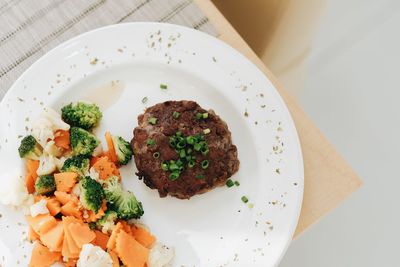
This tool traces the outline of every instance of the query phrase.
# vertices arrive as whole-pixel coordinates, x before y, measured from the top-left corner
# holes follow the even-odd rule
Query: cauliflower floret
[[[74,195],[79,197],[81,192],[80,190],[80,186],[78,182],[73,188],[71,192],[73,195],[74,193]]]
[[[46,107],[44,113],[43,112],[43,117],[44,117],[50,121],[52,125],[52,129],[55,130],[63,130],[67,131],[70,129],[70,125],[66,123],[62,120],[61,115],[51,108],[50,107]]]
[[[46,205],[47,205],[47,201],[44,199],[41,200],[34,204],[30,207],[30,212],[32,217],[35,217],[40,214],[48,214],[49,212],[49,211]]]
[[[43,150],[43,152],[49,154],[47,155],[51,155],[55,157],[59,157],[61,156],[63,152],[60,148],[56,146],[54,141],[52,140],[48,142],[47,142]]]
[[[174,257],[174,249],[166,246],[160,243],[156,243],[150,250],[148,261],[147,263],[148,267],[165,267],[170,266],[172,261]]]
[[[42,115],[32,124],[32,134],[39,144],[44,148],[49,140],[54,140],[54,135],[55,131],[60,129],[63,130],[69,130],[70,126],[61,120],[61,115],[57,113],[57,112],[50,108],[46,108]]]
[[[45,147],[48,140],[53,140],[54,138],[54,133],[52,127],[52,123],[47,119],[43,117],[40,117],[33,123],[32,128],[32,135],[42,147]]]
[[[53,173],[57,168],[57,159],[53,156],[47,154],[43,154],[40,158],[39,167],[37,171],[37,175],[44,175]]]
[[[66,161],[66,158],[64,157],[60,157],[62,158],[55,158],[55,163],[58,170],[61,170],[63,166],[65,161]]]
[[[16,208],[20,208],[24,209],[29,206],[30,207],[33,203],[33,196],[29,194],[25,186],[23,179],[16,173],[5,173],[1,180],[8,182],[2,184],[0,188],[0,203],[4,205],[8,205]]]
[[[88,170],[90,171],[86,173],[85,176],[88,176],[94,180],[100,183],[101,183],[105,182],[101,179],[100,180],[99,173],[92,167]]]
[[[85,244],[83,246],[79,256],[79,259],[77,263],[77,267],[111,267],[113,266],[113,262],[111,256],[106,252],[99,247],[91,244]]]

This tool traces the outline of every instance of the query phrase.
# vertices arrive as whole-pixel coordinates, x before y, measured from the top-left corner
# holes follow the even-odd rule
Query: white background
[[[400,266],[400,179],[400,0],[330,0],[309,57],[308,70],[305,89],[294,94],[302,107],[360,176],[364,183],[363,187],[346,200],[337,208],[293,242],[280,266],[284,267],[303,266],[309,267],[374,266]]]

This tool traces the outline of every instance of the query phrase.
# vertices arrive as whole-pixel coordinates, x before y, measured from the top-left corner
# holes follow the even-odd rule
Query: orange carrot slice
[[[117,236],[116,240],[115,251],[123,263],[125,265],[131,267],[143,267],[146,263],[148,259],[149,253],[149,249],[141,245],[135,238],[124,231],[120,231]]]
[[[54,135],[55,136],[54,141],[56,146],[62,148],[66,150],[69,150],[70,148],[70,135],[69,131],[59,130],[57,130]]]
[[[56,219],[52,216],[48,214],[40,214],[34,217],[30,216],[25,217],[27,218],[28,223],[32,228],[39,236],[44,234],[54,227],[57,223]]]
[[[62,244],[64,237],[63,223],[59,220],[56,225],[51,229],[40,237],[41,242],[46,246],[52,251],[61,252],[62,248]]]
[[[28,235],[28,240],[32,242],[39,239],[39,235],[35,232],[31,226],[29,226]]]
[[[121,176],[119,171],[116,165],[111,161],[109,159],[107,156],[103,156],[98,160],[96,162],[93,166],[93,167],[99,174],[100,179],[105,180],[112,176],[118,176],[120,180],[121,178]]]
[[[156,239],[151,233],[144,228],[142,227],[133,225],[131,228],[131,232],[134,238],[141,244],[147,248],[151,248],[154,243],[155,243]]]
[[[48,208],[50,215],[54,216],[61,212],[61,205],[59,201],[54,197],[49,197],[51,198],[46,198],[47,202],[46,207]]]
[[[115,149],[110,132],[106,132],[105,135],[106,140],[108,148],[108,155],[113,163],[117,163],[118,160],[117,157]]]
[[[111,267],[120,267],[119,259],[117,254],[113,251],[108,251],[108,252],[111,257],[113,261],[113,266]]]
[[[56,183],[56,187],[57,191],[69,193],[75,185],[77,182],[78,178],[78,174],[73,172],[64,172],[62,173],[58,173],[54,174],[55,181]]]
[[[73,216],[77,218],[82,218],[82,213],[79,208],[76,202],[72,201],[71,201],[69,202],[68,202],[64,205],[61,208],[61,213],[66,216]]]
[[[108,249],[107,248],[107,243],[109,239],[109,236],[100,231],[96,230],[94,231],[96,236],[96,237],[92,242],[92,244],[100,247],[104,250]]]
[[[76,223],[70,223],[68,227],[69,233],[70,233],[73,240],[80,250],[84,244],[87,244],[91,242],[96,238],[96,234],[89,228],[88,224]]]
[[[118,222],[113,230],[107,243],[107,249],[112,250],[115,248],[116,238],[118,233],[122,230],[123,230],[123,224],[122,226],[121,222]]]
[[[29,267],[38,267],[49,266],[58,261],[61,259],[61,253],[59,252],[51,252],[49,249],[38,242],[36,242],[33,248],[30,262]]]

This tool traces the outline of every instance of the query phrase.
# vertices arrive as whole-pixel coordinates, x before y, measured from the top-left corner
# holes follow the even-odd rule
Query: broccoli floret
[[[88,210],[92,210],[93,212],[97,213],[100,208],[101,208],[103,199],[104,199],[104,191],[101,184],[96,181],[90,177],[88,176],[82,178],[79,182],[80,192],[80,201],[83,207]]]
[[[76,103],[71,103],[65,106],[61,109],[62,113],[62,119],[66,122],[72,126],[79,127],[88,130],[90,130],[98,125],[101,118],[102,118],[102,114],[99,108],[96,104],[78,102]]]
[[[118,216],[116,212],[112,210],[107,210],[104,216],[96,222],[96,228],[100,230],[104,233],[111,232],[115,226],[115,221],[117,220]]]
[[[18,149],[19,154],[21,158],[36,160],[40,160],[39,159],[42,154],[42,149],[38,142],[36,140],[32,135],[28,135],[21,140],[21,143]]]
[[[144,213],[142,203],[138,201],[133,193],[128,191],[124,191],[116,176],[114,176],[107,179],[107,181],[103,184],[107,202],[112,210],[116,211],[118,215],[118,218],[126,220],[133,219],[137,219],[141,217]]]
[[[130,145],[130,143],[125,140],[121,137],[117,136],[112,136],[112,139],[115,149],[118,160],[118,164],[121,165],[125,165],[131,160],[133,153],[133,151]]]
[[[56,190],[56,184],[55,179],[53,175],[43,175],[38,177],[35,183],[35,190],[38,194],[43,195],[48,195],[52,193]]]
[[[96,136],[89,132],[81,128],[76,127],[72,127],[71,130],[70,139],[72,150],[74,155],[91,155],[96,148],[99,144],[99,141]]]
[[[74,172],[80,175],[80,176],[84,176],[89,170],[90,165],[90,161],[87,157],[80,155],[78,156],[74,156],[65,160],[65,161],[62,168],[61,167],[61,172]]]

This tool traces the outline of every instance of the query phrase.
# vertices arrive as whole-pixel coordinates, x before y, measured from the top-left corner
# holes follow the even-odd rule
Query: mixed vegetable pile
[[[50,266],[57,262],[61,262],[66,266],[113,266],[142,267],[165,266],[174,256],[168,248],[157,243],[155,237],[143,226],[131,220],[138,219],[144,214],[142,203],[138,201],[133,193],[123,189],[119,168],[131,160],[133,152],[129,143],[121,137],[105,133],[108,151],[103,151],[100,140],[91,131],[99,125],[102,115],[98,106],[92,103],[78,102],[64,106],[61,110],[61,115],[48,107],[43,114],[32,126],[31,134],[23,138],[18,149],[20,157],[26,160],[26,174],[25,183],[27,191],[34,199],[34,203],[30,207],[30,215],[26,216],[29,226],[29,240],[34,243],[30,264],[31,267],[39,267]],[[156,256],[164,253],[164,258]]]

